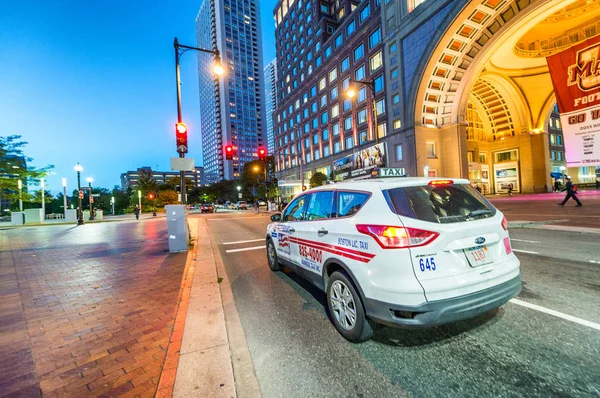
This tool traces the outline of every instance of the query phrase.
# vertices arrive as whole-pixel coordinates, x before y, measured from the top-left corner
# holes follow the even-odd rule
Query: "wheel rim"
[[[272,267],[274,265],[275,259],[275,251],[274,246],[272,242],[269,242],[267,250],[268,252],[268,257],[269,265]]]
[[[340,326],[344,329],[349,331],[353,329],[356,323],[356,305],[354,299],[350,290],[346,284],[338,280],[332,284],[330,292],[330,300],[333,314]]]

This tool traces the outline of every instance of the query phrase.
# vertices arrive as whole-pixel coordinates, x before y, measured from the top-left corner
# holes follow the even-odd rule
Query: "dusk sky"
[[[78,161],[84,168],[82,183],[89,174],[95,179],[94,185],[111,189],[120,183],[120,173],[144,166],[169,171],[169,158],[176,156],[174,125],[176,121],[176,95],[173,38],[178,37],[180,43],[195,46],[195,17],[201,4],[201,0],[155,1],[66,1],[0,1],[0,136],[21,135],[29,143],[25,149],[27,155],[34,158],[33,165],[39,167],[54,164],[54,174],[48,177],[46,187],[54,193],[62,191],[61,177],[67,177],[69,193],[76,188],[76,174],[72,169]],[[188,52],[181,59],[183,119],[188,124],[190,152],[186,155],[195,159],[196,165],[202,165],[196,53]],[[265,64],[275,57],[272,10],[276,0],[260,0],[264,49],[263,55]]]

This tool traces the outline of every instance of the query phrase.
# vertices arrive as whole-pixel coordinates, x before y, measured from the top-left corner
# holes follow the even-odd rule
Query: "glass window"
[[[322,63],[322,58],[323,57],[319,56],[315,59],[315,67],[319,67]]]
[[[318,128],[318,120],[319,119],[315,118],[313,119],[312,120],[312,128],[314,129]]]
[[[313,160],[317,160],[320,159],[320,153],[319,149],[315,149],[317,150],[314,150],[313,155]]]
[[[305,148],[310,148],[310,140],[311,139],[307,138],[305,140]]]
[[[317,108],[317,103],[315,102],[314,101],[311,105],[311,112],[314,113],[317,111],[318,107]]]
[[[374,79],[375,88],[375,92],[377,93],[382,91],[384,88],[384,76],[382,75]]]
[[[396,119],[395,121],[394,119],[393,126],[394,130],[397,130],[401,128],[401,121],[400,119]]]
[[[362,22],[366,19],[367,19],[370,14],[370,5],[368,4],[361,10],[360,15],[360,22]]]
[[[352,116],[347,117],[349,118],[344,119],[344,130],[350,130],[352,129],[353,119],[352,121]]]
[[[369,194],[360,192],[354,192],[338,191],[337,212],[337,217],[344,217],[351,216],[357,213],[364,205],[370,196]]]
[[[313,144],[316,145],[319,143],[319,136],[318,134],[314,134],[313,137]]]
[[[393,101],[393,104],[396,104],[400,102],[400,98],[399,94],[397,94],[392,97]]]
[[[554,134],[550,134],[550,144],[552,145],[556,145],[556,135]]]
[[[311,161],[311,155],[310,153],[306,153],[305,158],[306,163],[312,162]]]
[[[329,145],[327,145],[323,147],[323,157],[331,156],[330,155],[330,149]]]
[[[359,124],[359,125],[367,122],[367,114],[366,109],[363,109],[357,112],[357,124]]]
[[[436,153],[435,142],[427,142],[426,145],[426,149],[427,157],[430,158],[434,158],[436,157]]]
[[[366,143],[367,141],[367,132],[365,131],[359,133],[359,145],[362,145]]]
[[[320,100],[320,107],[323,108],[323,107],[327,106],[327,95],[323,95]]]
[[[562,142],[562,136],[560,135],[556,135],[556,142],[558,146],[562,146],[563,145]]]
[[[360,44],[359,46],[354,49],[354,60],[355,62],[364,56],[364,44]]]
[[[369,49],[371,49],[381,42],[381,29],[379,28],[373,32],[369,37]]]
[[[341,150],[340,142],[339,141],[334,143],[334,154],[336,154],[340,152]]]
[[[349,69],[350,65],[349,57],[347,57],[343,59],[341,63],[341,72],[343,72]]]
[[[393,78],[397,78],[399,74],[398,69],[399,68],[395,68],[393,69],[392,69],[391,73],[391,77]]]
[[[384,113],[385,113],[385,99],[382,99],[376,102],[376,112],[377,116],[379,116]]]
[[[365,69],[364,65],[363,65],[355,71],[355,80],[363,80],[365,77]]]
[[[354,147],[354,141],[353,136],[350,136],[345,139],[345,148],[346,150],[350,149]]]
[[[403,148],[401,144],[397,144],[396,146],[395,144],[395,153],[396,161],[402,161],[403,159]]]
[[[343,43],[343,37],[341,34],[335,38],[335,46],[336,48],[340,47]]]
[[[352,101],[349,99],[345,99],[343,102],[343,110],[346,111],[350,110],[352,106]]]
[[[474,188],[468,184],[428,185],[390,189],[388,192],[393,206],[393,211],[397,214],[407,217],[440,224],[471,221],[475,218],[486,218],[493,217],[496,212],[493,206]]]
[[[386,123],[384,122],[380,124],[378,124],[377,129],[377,134],[379,138],[382,138],[386,136],[387,134],[387,132]]]
[[[328,121],[328,114],[329,113],[325,112],[321,114],[321,124],[326,124]]]
[[[383,64],[381,50],[374,55],[370,58],[370,71],[374,71],[380,68]]]
[[[321,3],[320,6],[321,12],[325,14],[328,14],[329,12],[328,4],[326,3]]]
[[[340,131],[340,126],[337,122],[336,124],[332,125],[332,131],[334,136],[335,136],[339,135]]]
[[[356,22],[352,21],[346,26],[346,35],[349,36],[355,31],[355,23]]]
[[[347,77],[347,78],[343,80],[342,85],[342,90],[343,92],[347,91],[350,85],[350,77]]]
[[[326,88],[326,79],[324,76],[319,82],[319,89],[320,91]]]
[[[298,198],[297,198],[288,205],[285,210],[282,217],[282,221],[287,222],[300,221],[304,220],[304,216],[306,204],[306,200],[308,195],[304,195]]]
[[[328,129],[323,129],[321,136],[322,134],[322,140],[323,142],[328,141],[329,138]]]
[[[331,100],[335,100],[338,96],[338,87],[336,86],[330,90]]]
[[[339,116],[339,105],[337,104],[331,108],[331,118],[333,119]]]
[[[337,68],[333,68],[329,73],[329,81],[330,83],[336,80],[337,78]]]
[[[357,97],[357,103],[361,103],[365,101],[366,99],[366,87],[362,87],[362,88],[358,90]]]
[[[310,92],[311,97],[313,97],[317,95],[317,90],[316,86],[312,86],[314,87],[311,87]]]
[[[324,51],[324,55],[326,59],[327,58],[332,55],[332,50],[331,46],[327,46]]]
[[[395,41],[393,42],[389,45],[389,52],[392,53],[396,52],[397,50],[397,44]]]

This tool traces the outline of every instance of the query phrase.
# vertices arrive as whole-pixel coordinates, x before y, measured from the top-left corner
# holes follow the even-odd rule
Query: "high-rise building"
[[[281,0],[274,9],[276,32],[278,88],[279,103],[275,116],[275,150],[277,175],[288,183],[293,179],[295,184],[283,190],[286,196],[298,192],[301,185],[306,185],[316,171],[340,179],[370,174],[371,167],[386,165],[385,146],[381,142],[387,134],[382,38],[379,0],[338,0],[334,1],[300,0]],[[349,99],[350,88],[356,95]]]
[[[259,0],[203,0],[196,20],[197,46],[206,49],[218,49],[225,69],[225,74],[217,78],[212,71],[213,56],[198,52],[201,128],[203,139],[204,169],[207,185],[225,179],[238,179],[242,174],[244,163],[258,159],[257,149],[266,145],[264,138],[266,126],[263,92],[262,55]],[[224,149],[228,145],[233,145],[236,150],[236,156],[231,160],[225,160]]]
[[[272,154],[275,148],[274,143],[274,131],[273,114],[277,108],[278,99],[277,92],[277,59],[274,59],[265,67],[264,72],[265,91],[266,113],[267,137],[268,154]]]
[[[130,187],[136,186],[138,182],[141,173],[151,176],[154,181],[159,185],[170,183],[174,183],[175,186],[180,184],[180,171],[158,171],[154,170],[150,167],[146,166],[147,167],[141,167],[134,171],[129,171],[121,174],[121,189],[126,190]],[[185,171],[185,178],[192,181],[195,187],[199,188],[205,186],[204,172],[203,167],[195,167],[194,171]]]

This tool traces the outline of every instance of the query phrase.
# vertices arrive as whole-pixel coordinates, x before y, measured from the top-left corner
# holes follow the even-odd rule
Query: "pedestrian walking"
[[[577,202],[577,203],[576,207],[580,207],[583,205],[577,197],[577,193],[576,188],[571,182],[571,178],[567,177],[566,180],[565,189],[563,189],[563,191],[567,191],[567,194],[563,202],[557,204],[563,206],[564,206],[565,203],[571,198]]]
[[[508,195],[511,196],[512,196],[513,187],[512,184],[509,184],[508,189]]]
[[[259,204],[258,199],[256,202],[255,200],[254,207],[257,214],[259,213]]]
[[[555,179],[554,183],[554,187],[553,191],[555,192],[559,192],[560,191],[560,187],[559,180],[557,179]]]
[[[138,206],[139,205],[135,205],[134,212],[136,219],[137,220],[139,220],[140,210]]]

